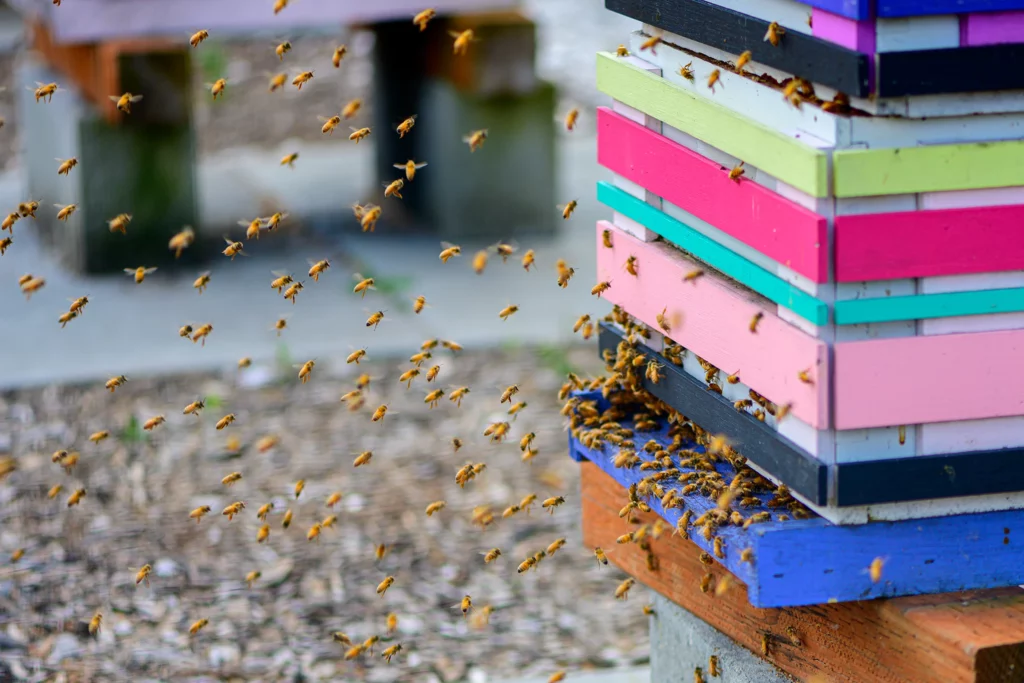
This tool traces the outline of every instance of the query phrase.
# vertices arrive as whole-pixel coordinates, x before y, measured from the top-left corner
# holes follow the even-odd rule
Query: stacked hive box
[[[758,546],[761,562],[744,564],[737,553],[722,562],[748,585],[751,602],[762,607],[1024,584],[1024,546],[1012,539],[1024,518],[1024,140],[1024,70],[1010,66],[1024,57],[1024,0],[606,0],[606,8],[643,22],[626,44],[629,55],[599,54],[598,85],[615,103],[598,111],[598,162],[615,175],[596,192],[613,216],[597,225],[598,280],[611,283],[604,296],[654,331],[673,321],[666,336],[688,351],[680,368],[660,356],[663,339],[657,332],[644,352],[663,363],[665,378],[646,389],[711,432],[724,434],[758,471],[787,486],[820,517],[728,531],[733,547]],[[605,454],[572,442],[573,457],[592,460],[626,485],[645,475],[611,467]],[[758,405],[734,407],[752,391],[788,411],[784,420],[753,417]],[[607,325],[601,331],[601,349],[616,349],[622,331]],[[721,394],[709,390],[702,360],[718,368]],[[886,580],[873,582],[866,569],[878,557],[885,558]],[[623,271],[629,257],[636,256],[637,276]],[[681,510],[660,511],[673,524]],[[748,50],[750,60],[738,70],[737,59]]]

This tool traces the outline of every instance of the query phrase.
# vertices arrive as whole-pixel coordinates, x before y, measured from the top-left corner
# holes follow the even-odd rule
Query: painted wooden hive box
[[[810,519],[768,524],[727,530],[736,549],[759,545],[761,562],[725,561],[760,607],[1024,584],[1024,541],[1013,542],[1024,521],[1024,102],[1024,70],[1009,67],[1024,58],[1024,0],[605,0],[606,8],[642,22],[619,51],[597,55],[597,85],[614,103],[598,110],[598,161],[614,178],[598,184],[597,196],[612,216],[596,226],[598,281],[609,285],[602,296],[651,330],[638,351],[663,367],[658,383],[643,379],[644,388],[709,432],[724,435],[754,469],[788,489],[815,513]],[[572,456],[592,460],[628,487],[648,473],[612,465],[616,449],[607,443],[591,448],[571,438]],[[602,351],[613,355],[627,333],[622,327],[606,323],[599,334]],[[886,581],[873,581],[867,568],[875,557],[886,557]],[[659,510],[674,525],[682,509]],[[686,352],[667,359],[665,344]]]

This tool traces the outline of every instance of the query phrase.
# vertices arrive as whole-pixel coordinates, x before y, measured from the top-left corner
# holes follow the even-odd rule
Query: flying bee
[[[442,509],[446,506],[446,501],[440,500],[429,504],[425,510],[425,514],[429,517]]]
[[[362,106],[362,100],[359,98],[355,98],[346,103],[341,112],[341,117],[347,120],[355,117]]]
[[[40,205],[39,201],[31,200],[30,201],[18,204],[18,212],[21,217],[27,217],[36,218],[35,213],[38,209]]]
[[[242,227],[246,228],[245,234],[246,240],[258,240],[260,232],[265,229],[266,226],[261,218],[258,217],[250,221],[242,220],[237,221],[237,224]]]
[[[349,140],[358,143],[363,139],[367,137],[371,134],[371,128],[367,127],[360,128],[350,127],[353,132],[349,135]]]
[[[518,573],[523,573],[536,566],[538,562],[537,558],[534,556],[527,557],[518,567],[517,570]]]
[[[578,204],[577,200],[572,200],[563,206],[557,207],[561,209],[563,219],[565,220],[569,219],[573,212],[576,208]]]
[[[193,343],[202,340],[202,346],[205,346],[205,340],[212,331],[213,327],[210,323],[202,325],[194,331],[192,338]]]
[[[274,506],[273,502],[269,502],[262,505],[257,511],[256,515],[261,521],[265,521],[267,516]]]
[[[403,382],[407,383],[407,389],[411,387],[411,383],[420,373],[419,367],[413,367],[406,371],[401,374],[399,378],[398,377],[399,382]]]
[[[576,127],[579,115],[579,111],[577,108],[573,108],[564,116],[564,124],[567,131],[573,131]]]
[[[474,152],[483,145],[488,135],[488,131],[485,129],[471,132],[469,135],[463,136],[463,142],[467,143],[471,152]]]
[[[110,379],[105,383],[105,388],[109,390],[113,394],[116,388],[125,384],[128,380],[126,376],[122,375],[121,376],[117,376]]]
[[[308,272],[308,276],[312,278],[316,282],[318,282],[319,276],[329,268],[331,264],[327,258],[316,262],[311,262],[311,266]]]
[[[430,21],[436,16],[436,10],[429,8],[416,14],[413,18],[412,22],[417,26],[421,32],[425,31],[428,23]]]
[[[730,180],[732,180],[738,183],[743,175],[745,174],[745,170],[743,167],[745,162],[741,161],[741,162],[730,170],[728,174]]]
[[[529,272],[530,268],[535,262],[535,253],[533,249],[525,251],[521,262],[524,269]]]
[[[694,82],[694,76],[693,71],[691,67],[693,61],[689,61],[686,65],[680,66],[678,72],[680,76],[691,82]]]
[[[319,522],[315,522],[310,528],[307,533],[307,541],[318,541],[322,531],[322,524]]]
[[[474,256],[472,263],[472,267],[475,273],[479,275],[483,273],[486,267],[488,260],[488,254],[487,250],[479,250]]]
[[[266,73],[269,78],[268,83],[268,92],[272,93],[282,89],[285,85],[287,81],[287,73],[283,72],[274,74]]]
[[[147,586],[149,586],[149,577],[152,571],[152,566],[149,564],[145,564],[137,571],[136,578],[136,585],[138,585],[144,581],[145,581]]]
[[[712,91],[714,94],[714,87],[716,84],[720,84],[720,69],[714,69],[709,75],[707,85]]]
[[[277,229],[282,221],[289,217],[289,213],[277,212],[270,216],[262,219],[268,230],[273,230]]]
[[[347,358],[345,362],[349,364],[354,363],[358,365],[361,359],[365,358],[366,354],[366,349],[364,348],[352,352]]]
[[[441,243],[443,249],[440,253],[439,257],[442,263],[446,263],[452,257],[461,255],[461,247],[445,242]]]
[[[499,312],[499,316],[502,320],[506,320],[512,315],[516,313],[519,309],[518,305],[509,305],[503,309]]]
[[[290,284],[283,294],[283,298],[291,301],[294,305],[298,294],[304,287],[303,283],[295,281]]]
[[[205,406],[204,400],[197,400],[185,407],[182,412],[187,415],[188,414],[198,416],[200,412]]]
[[[190,45],[194,48],[200,46],[198,45],[209,37],[209,32],[206,30],[200,30],[191,35],[189,41]]]
[[[242,479],[242,474],[239,472],[233,472],[222,478],[221,483],[225,486],[229,486],[233,484]]]
[[[414,179],[417,170],[427,165],[427,162],[417,163],[411,159],[403,164],[394,164],[393,167],[405,171],[406,180],[410,182]]]
[[[317,119],[323,122],[321,130],[322,134],[326,134],[333,135],[333,132],[337,126],[341,124],[342,116],[338,115],[328,117],[318,116]]]
[[[211,274],[208,270],[199,276],[193,283],[193,288],[197,289],[200,296],[209,283],[211,278]]]
[[[277,45],[274,50],[280,61],[282,61],[285,54],[292,50],[292,46],[289,41],[285,40]]]
[[[337,47],[334,51],[332,57],[332,63],[335,68],[340,68],[340,65],[348,50],[346,45],[342,44]]]
[[[140,266],[136,268],[127,268],[123,269],[126,274],[133,275],[135,280],[136,284],[141,284],[144,280],[146,276],[156,271],[156,267],[147,268],[147,267]]]
[[[293,152],[286,155],[281,159],[280,164],[282,166],[288,165],[290,168],[294,168],[294,163],[299,157],[299,152]]]
[[[753,334],[757,333],[757,329],[760,322],[764,316],[764,312],[758,311],[752,318],[748,326],[749,331]]]
[[[378,595],[383,596],[388,589],[392,586],[395,580],[394,576],[388,576],[377,585],[376,591]]]
[[[380,218],[382,214],[382,210],[379,206],[371,205],[366,205],[363,209],[363,214],[360,222],[363,232],[373,232],[377,222]]]
[[[769,25],[762,42],[769,42],[773,47],[777,47],[780,44],[781,36],[785,34],[785,30],[776,22],[771,22]]]
[[[439,401],[444,397],[444,390],[440,389],[436,389],[427,394],[424,399],[424,403],[427,403],[431,409],[437,406]]]
[[[552,556],[565,545],[567,541],[566,538],[560,538],[553,541],[546,549],[546,553],[548,557]]]
[[[419,314],[423,309],[426,305],[426,298],[421,295],[414,298],[413,309],[414,313]]]
[[[814,381],[811,375],[811,369],[807,368],[798,372],[798,378],[801,382],[806,384],[813,385]],[[903,440],[905,441],[905,430],[904,432]]]
[[[216,100],[223,94],[227,86],[227,81],[225,78],[221,78],[211,83],[207,83],[205,84],[210,90],[213,99]]]
[[[245,506],[244,502],[240,501],[237,501],[229,505],[222,510],[222,515],[227,517],[230,522],[234,516],[238,515]]]
[[[649,49],[652,53],[652,54],[656,54],[656,46],[662,42],[662,38],[659,34],[648,38],[644,40],[640,47],[640,51],[642,52]]]
[[[262,576],[261,571],[255,570],[247,573],[245,580],[249,589],[251,589],[253,584]]]
[[[608,280],[603,282],[600,282],[593,287],[591,291],[591,294],[600,298],[602,294],[610,288],[611,284]]]
[[[402,643],[396,643],[382,651],[381,656],[385,659],[387,663],[390,663],[391,659],[399,653],[402,649]]]
[[[752,52],[748,50],[741,53],[738,57],[735,63],[735,68],[737,73],[742,73],[744,66],[750,62],[752,57]]]
[[[511,406],[508,410],[508,414],[513,416],[516,415],[523,410],[528,406],[527,402],[521,401]]]
[[[566,671],[560,670],[553,673],[549,678],[547,683],[560,683],[565,680],[566,676]]]
[[[883,567],[885,559],[881,557],[876,557],[869,566],[868,571],[872,583],[877,583],[881,580]]]
[[[472,601],[471,596],[467,594],[462,599],[459,604],[453,606],[460,608],[465,618],[469,612],[472,608]]]
[[[143,99],[143,95],[134,95],[130,92],[126,92],[120,96],[112,95],[108,96],[110,100],[114,102],[117,109],[126,114],[131,114],[131,104],[135,103]]]
[[[371,289],[374,289],[375,282],[374,278],[363,278],[360,274],[356,273],[353,277],[358,281],[353,289],[353,293],[361,293],[362,297],[365,297],[366,292]]]
[[[168,248],[175,252],[175,259],[180,258],[181,253],[193,243],[195,238],[195,234],[191,227],[186,226],[179,232],[172,236],[168,243]]]
[[[309,360],[299,366],[298,378],[302,381],[303,384],[308,381],[315,365],[315,360]]]
[[[32,294],[36,292],[40,289],[45,286],[45,279],[31,276],[27,276],[27,280],[24,276],[20,281],[19,279],[21,291],[26,294],[26,298],[30,298]]]
[[[607,566],[609,563],[607,556],[603,549],[599,547],[595,547],[594,551],[594,555],[599,564]]]
[[[548,513],[553,515],[555,508],[559,506],[565,502],[565,498],[562,496],[557,496],[548,498],[542,502],[542,508],[546,509],[550,512]]]
[[[427,372],[425,376],[427,382],[433,381],[437,376],[440,370],[440,365],[433,365]]]
[[[475,36],[475,32],[471,29],[466,29],[461,32],[449,31],[449,34],[455,39],[453,45],[453,55],[465,55],[471,42],[479,42]]]
[[[396,131],[400,136],[400,138],[404,138],[404,135],[411,131],[411,130],[415,124],[416,115],[412,115],[404,120],[396,127]]]
[[[231,413],[226,415],[219,420],[216,424],[216,430],[222,430],[234,422],[236,418],[235,414]]]
[[[288,509],[285,513],[282,519],[282,526],[284,529],[288,529],[291,523],[293,516],[292,510]]]
[[[375,422],[383,420],[389,408],[388,404],[382,404],[375,410],[371,418],[371,420]]]
[[[195,636],[201,630],[209,624],[209,620],[206,618],[202,618],[192,623],[189,629],[190,636]]]
[[[449,400],[455,403],[457,407],[461,407],[461,401],[470,391],[471,388],[464,386],[453,389],[449,395]]]
[[[55,498],[62,492],[63,488],[62,484],[57,484],[50,488],[47,494],[47,498],[51,500]]]
[[[74,157],[66,159],[56,158],[57,161],[61,162],[57,170],[58,175],[62,175],[67,176],[72,169],[78,165],[78,160]]]
[[[71,215],[77,210],[77,204],[62,205],[58,204],[54,204],[55,207],[59,209],[56,218],[59,220],[66,222]]]
[[[196,520],[198,525],[201,521],[202,517],[209,513],[212,507],[204,505],[196,508],[191,511],[189,517]]]
[[[66,504],[68,508],[78,505],[82,499],[86,496],[86,488],[78,488],[70,495],[68,499]]]
[[[100,630],[102,622],[103,617],[101,612],[96,612],[89,622],[88,630],[91,635],[95,635]]]
[[[9,230],[13,236],[13,226],[22,216],[17,212],[9,213],[0,224],[0,230]]]
[[[89,441],[98,444],[99,442],[109,438],[110,434],[109,430],[102,430],[94,433],[89,436]]]
[[[52,95],[56,92],[62,90],[55,82],[44,84],[40,82],[35,82],[38,87],[34,88],[28,87],[27,89],[34,91],[35,101],[39,103],[40,99],[44,99],[48,102],[52,100]]]
[[[302,71],[295,76],[292,81],[292,85],[296,86],[297,90],[301,90],[303,85],[309,82],[314,77],[314,73],[313,69],[308,71]]]
[[[400,192],[403,187],[404,187],[405,181],[400,178],[388,183],[382,183],[385,188],[384,197],[395,197],[401,199],[403,198]]]
[[[511,402],[512,397],[520,391],[518,385],[510,385],[502,392],[500,399],[500,403]]]
[[[615,598],[618,599],[624,600],[628,598],[628,593],[635,583],[635,579],[631,578],[627,578],[615,589]]]
[[[237,254],[244,254],[243,249],[243,243],[239,241],[233,241],[224,237],[227,247],[221,252],[226,256],[230,257],[232,262]]]

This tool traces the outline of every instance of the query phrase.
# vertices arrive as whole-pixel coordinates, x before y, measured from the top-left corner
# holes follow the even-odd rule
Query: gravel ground
[[[366,408],[350,413],[337,400],[354,385],[354,365],[334,372],[317,367],[309,384],[298,383],[293,370],[254,367],[220,376],[130,381],[111,394],[102,387],[58,387],[0,395],[0,456],[9,451],[19,466],[0,486],[0,624],[0,681],[8,668],[29,680],[100,681],[327,680],[483,682],[507,677],[644,663],[650,652],[641,589],[625,605],[612,597],[622,574],[594,562],[592,550],[581,547],[577,467],[565,454],[567,433],[554,395],[567,367],[596,371],[593,348],[580,348],[565,355],[522,351],[475,355],[440,353],[442,387],[468,385],[473,389],[459,408],[447,400],[431,412],[422,402],[429,386],[421,376],[408,391],[397,380],[398,366],[360,364],[374,378]],[[521,387],[516,399],[526,401],[506,443],[492,444],[482,434],[485,425],[508,417],[498,395],[512,381]],[[529,493],[567,498],[552,516],[539,508],[502,520],[501,511]],[[345,647],[330,639],[337,629],[359,640],[381,634],[375,654],[344,662]],[[341,491],[337,524],[312,543],[304,538],[311,525],[331,513],[324,504],[333,491]],[[569,543],[535,570],[519,576],[518,563],[561,536]],[[488,627],[464,618],[455,605],[471,594],[478,620],[484,604],[494,607]],[[455,484],[455,471],[468,462],[485,462],[488,468],[462,489]],[[257,508],[272,501],[269,542],[257,544]],[[50,459],[58,449],[80,450],[80,462],[69,475]],[[523,464],[517,442],[528,430],[535,432],[539,456]],[[498,519],[484,530],[469,521],[476,506],[491,506]],[[207,396],[207,407],[200,418],[181,414],[184,405]],[[233,522],[218,513],[236,499],[248,506]],[[388,666],[379,655],[382,649],[400,641],[404,649]],[[137,426],[161,412],[168,421],[148,434]],[[384,401],[391,407],[383,423],[371,423],[370,410]],[[135,571],[151,563],[151,585],[135,586]],[[279,445],[261,454],[255,443],[267,434],[279,437]],[[98,636],[89,637],[87,623],[98,610],[104,617]],[[80,486],[88,493],[77,507],[67,508],[68,494]],[[369,465],[353,468],[354,455],[369,449],[375,454]],[[211,620],[196,638],[189,638],[188,626],[201,617]],[[204,504],[214,510],[197,525],[189,511]],[[383,598],[374,589],[387,574],[397,579]],[[503,556],[488,566],[480,553],[498,546]],[[398,615],[398,632],[385,636],[385,616]],[[436,499],[449,505],[428,519],[423,510]],[[238,420],[222,432],[214,424],[231,411]],[[88,435],[103,428],[113,435],[95,446]],[[244,477],[229,489],[220,480],[235,470]],[[254,569],[263,572],[250,591],[243,580]],[[286,508],[295,514],[290,529],[281,529]],[[292,492],[299,478],[307,483],[297,502]],[[373,557],[379,543],[389,546],[382,562]],[[457,454],[449,444],[453,435],[466,442]],[[46,492],[57,483],[65,488],[53,501]],[[233,435],[242,445],[236,454],[226,444]],[[10,555],[23,547],[25,555],[13,564]]]

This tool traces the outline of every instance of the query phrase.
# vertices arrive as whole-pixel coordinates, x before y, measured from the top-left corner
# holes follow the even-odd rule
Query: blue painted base
[[[849,526],[834,525],[821,518],[778,521],[780,510],[759,506],[740,509],[745,518],[759,512],[769,512],[772,521],[752,525],[747,529],[729,525],[717,529],[725,544],[725,558],[717,560],[747,586],[750,603],[759,608],[796,606],[888,597],[1024,585],[1024,511],[1009,511]],[[649,474],[638,469],[618,469],[612,463],[618,447],[607,443],[602,450],[589,449],[570,436],[569,451],[574,460],[590,460],[626,488]],[[715,503],[698,493],[682,497],[696,519]],[[647,501],[653,511],[675,527],[684,509],[663,509],[656,498]],[[667,425],[663,423],[657,431],[638,433],[638,441],[651,438],[667,446]],[[690,540],[703,550],[713,554],[713,544],[691,527]],[[878,556],[884,559],[881,581],[872,583],[868,568]],[[609,406],[598,391],[576,393],[583,401],[596,400],[600,411]],[[727,482],[735,475],[735,470],[725,462],[716,466]],[[753,563],[740,562],[741,552],[749,547],[754,553]],[[639,451],[640,458],[650,460],[649,454]],[[632,428],[632,423],[622,422],[623,427]],[[693,471],[679,466],[682,472]]]

